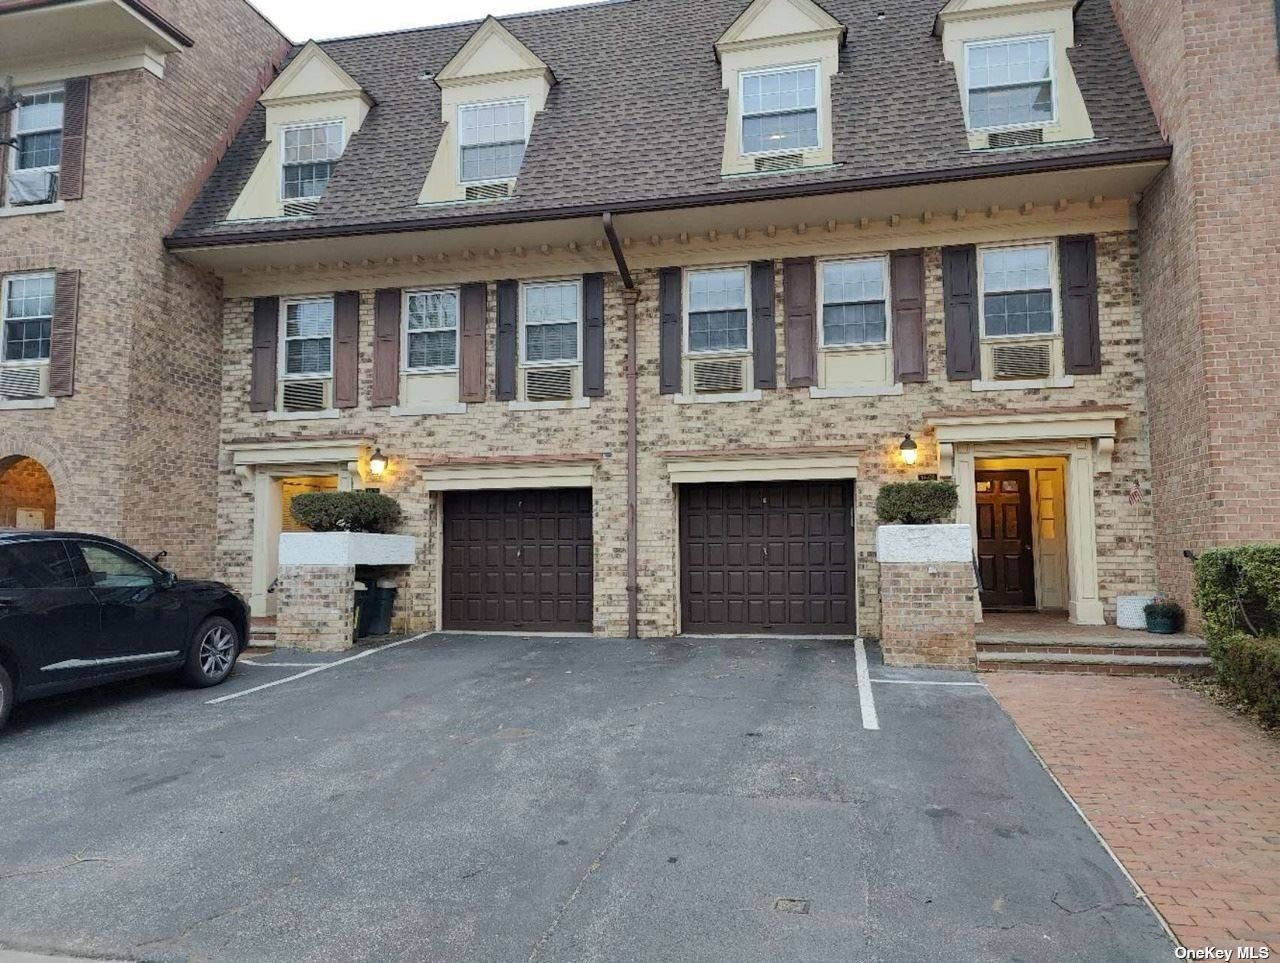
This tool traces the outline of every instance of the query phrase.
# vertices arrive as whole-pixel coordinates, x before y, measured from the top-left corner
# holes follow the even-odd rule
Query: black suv
[[[146,674],[177,671],[187,683],[203,688],[226,681],[246,643],[249,615],[245,600],[221,583],[182,580],[121,543],[97,536],[54,532],[0,531],[0,728],[17,702]]]

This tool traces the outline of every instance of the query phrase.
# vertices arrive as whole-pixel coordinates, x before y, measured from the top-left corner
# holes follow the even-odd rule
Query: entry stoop
[[[256,617],[251,619],[249,634],[249,646],[255,648],[274,648],[276,644],[276,619],[272,617]]]
[[[1006,615],[986,614],[986,621],[978,626],[976,636],[978,671],[1025,671],[1124,676],[1159,676],[1210,671],[1211,664],[1204,641],[1195,636],[1185,634],[1165,636],[1119,629],[1113,626],[1078,626],[1067,623],[1064,617],[1046,613],[1031,615]]]

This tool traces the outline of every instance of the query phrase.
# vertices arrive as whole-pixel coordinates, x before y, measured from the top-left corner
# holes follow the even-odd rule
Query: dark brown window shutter
[[[340,292],[334,296],[333,400],[334,407],[341,410],[358,407],[359,395],[358,379],[359,363],[359,326],[360,292]]]
[[[254,298],[253,310],[251,395],[250,400],[250,410],[256,412],[272,411],[276,406],[277,349],[280,321],[280,299],[273,297]]]
[[[1094,235],[1062,236],[1059,245],[1062,292],[1065,368],[1066,374],[1097,374],[1101,372],[1101,359],[1096,244]]]
[[[659,358],[660,394],[678,394],[682,386],[683,322],[683,273],[681,268],[664,268],[659,271],[660,332]]]
[[[2,206],[7,195],[5,188],[6,171],[10,162],[5,150],[0,146],[0,204]],[[0,145],[4,144],[9,138],[10,123],[9,119],[13,111],[0,113]]]
[[[773,389],[777,387],[776,369],[775,279],[774,274],[774,265],[772,261],[758,261],[751,264],[751,282],[753,325],[755,387],[759,389]]]
[[[979,313],[976,246],[971,245],[944,247],[942,251],[947,371],[949,380],[974,380],[980,378],[979,330]]]
[[[400,389],[400,361],[402,292],[398,289],[380,289],[375,292],[374,314],[373,383],[372,403],[373,407],[390,407],[398,404]]]
[[[785,311],[786,379],[789,387],[813,386],[817,384],[816,352],[816,268],[813,258],[794,258],[783,261],[783,276]]]
[[[495,398],[499,401],[511,401],[517,398],[518,328],[519,292],[518,282],[512,281],[499,281],[497,287],[497,328],[495,350]]]
[[[483,403],[486,396],[486,337],[487,285],[483,283],[469,283],[462,286],[460,311],[461,341],[459,361],[459,401],[466,403]]]
[[[584,326],[583,337],[583,394],[587,397],[604,397],[605,333],[604,278],[601,273],[583,275]]]
[[[53,397],[71,397],[74,393],[77,329],[80,274],[78,270],[56,271],[53,313],[51,324],[51,348],[49,372],[49,395]]]
[[[86,76],[67,80],[65,86],[64,116],[61,140],[61,168],[59,178],[59,195],[62,200],[77,200],[83,198],[83,184],[90,82]]]
[[[896,382],[923,382],[927,380],[927,363],[924,312],[924,256],[922,250],[894,252],[891,257],[892,337]]]

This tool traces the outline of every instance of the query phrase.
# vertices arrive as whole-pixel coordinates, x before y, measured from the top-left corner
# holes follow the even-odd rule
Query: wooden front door
[[[983,609],[1032,607],[1036,604],[1031,519],[1030,474],[1024,470],[978,471],[976,475],[976,498],[979,566],[981,576]]]

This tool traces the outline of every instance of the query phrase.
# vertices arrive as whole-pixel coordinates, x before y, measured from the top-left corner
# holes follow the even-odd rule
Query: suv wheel
[[[15,701],[15,687],[11,678],[6,670],[0,665],[0,730],[4,727]]]
[[[194,687],[211,687],[222,683],[229,677],[240,651],[240,642],[237,630],[231,622],[221,617],[212,617],[201,624],[196,632],[181,674],[185,681]]]

